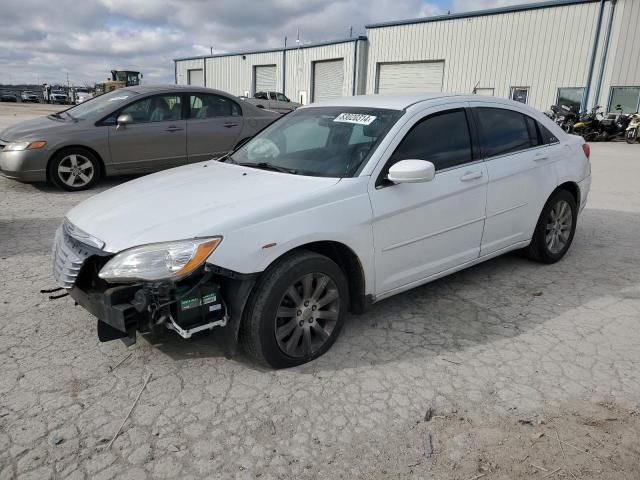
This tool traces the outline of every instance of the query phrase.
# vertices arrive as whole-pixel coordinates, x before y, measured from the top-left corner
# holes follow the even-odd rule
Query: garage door
[[[204,86],[204,81],[203,70],[201,69],[192,69],[188,70],[188,85],[200,86]]]
[[[377,93],[404,92],[411,91],[434,92],[441,92],[443,83],[444,62],[414,62],[410,63],[386,63],[379,64]]]
[[[344,74],[344,63],[341,58],[340,60],[323,61],[314,63],[313,98],[314,102],[330,99],[343,96]]]
[[[267,66],[255,66],[255,92],[264,91],[277,91],[276,84],[276,74],[277,70],[275,65],[271,65]]]

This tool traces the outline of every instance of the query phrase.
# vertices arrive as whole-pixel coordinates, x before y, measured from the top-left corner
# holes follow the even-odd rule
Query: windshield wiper
[[[267,162],[259,162],[257,163],[239,163],[240,167],[241,166],[266,170],[292,174],[297,174],[297,170],[278,166],[272,164]]]
[[[60,112],[56,112],[49,115],[51,117],[62,119],[62,115],[61,117]]]

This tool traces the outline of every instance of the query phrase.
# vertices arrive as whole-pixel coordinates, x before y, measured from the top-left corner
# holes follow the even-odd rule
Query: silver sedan
[[[224,92],[206,88],[187,86],[138,86],[116,90],[61,112],[44,117],[19,123],[0,133],[0,174],[15,180],[25,182],[50,181],[68,191],[84,190],[95,184],[101,176],[146,173],[220,157],[280,117],[278,113],[260,109]]]

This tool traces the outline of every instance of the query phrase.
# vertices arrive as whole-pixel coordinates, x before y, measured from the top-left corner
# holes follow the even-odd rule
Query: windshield
[[[84,119],[98,115],[107,114],[126,103],[139,93],[129,90],[114,90],[114,91],[95,97],[65,111],[75,119]]]
[[[269,126],[231,156],[231,161],[242,165],[289,172],[303,175],[340,178],[354,176],[395,122],[399,119],[403,112],[394,110],[347,107],[310,107],[296,110]]]

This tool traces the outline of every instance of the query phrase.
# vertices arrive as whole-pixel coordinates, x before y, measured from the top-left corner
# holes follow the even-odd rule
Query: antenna
[[[349,34],[349,38],[352,38],[353,36],[353,26],[350,26]]]
[[[476,94],[477,92],[477,88],[480,83],[480,81],[477,81],[472,91],[473,94]]]

